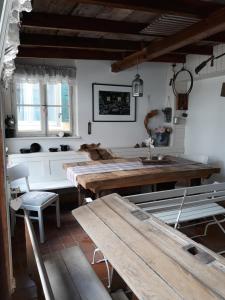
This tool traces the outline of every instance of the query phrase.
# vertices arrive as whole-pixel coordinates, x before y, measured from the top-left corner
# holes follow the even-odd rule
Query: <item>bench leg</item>
[[[96,254],[97,252],[101,252],[102,251],[98,248],[97,247],[94,251],[92,260],[91,264],[99,263],[104,262],[106,266],[107,271],[108,283],[108,288],[110,288],[111,284],[111,275],[109,265],[107,258],[104,258],[106,257],[102,254],[103,255],[103,259],[95,261]]]
[[[114,268],[112,272],[112,276],[110,292],[114,292],[120,289],[125,290],[127,289],[127,285],[124,281],[116,271]]]
[[[56,204],[56,216],[57,228],[60,228],[61,224],[60,219],[60,208],[59,197],[57,197]]]
[[[221,229],[224,234],[225,234],[225,230],[222,226],[221,223],[225,222],[225,218],[221,220],[217,220],[215,216],[213,216],[214,221],[210,222],[205,226],[204,233],[202,234],[191,237],[193,239],[199,237],[203,237],[207,235],[208,227],[212,225],[218,225],[220,229]]]
[[[218,221],[220,220],[217,220],[217,219],[214,215],[213,218],[215,222],[224,234],[225,234],[225,230],[221,224],[221,221],[223,221],[225,221],[225,220]]]

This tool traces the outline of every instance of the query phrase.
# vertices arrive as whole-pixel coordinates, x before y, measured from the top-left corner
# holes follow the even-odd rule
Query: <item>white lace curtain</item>
[[[73,85],[76,77],[76,69],[72,67],[41,65],[28,65],[16,64],[16,68],[14,76],[14,80],[25,82],[33,82],[40,81],[47,82],[45,81],[57,83],[60,82],[66,82],[70,84],[71,85]]]
[[[15,59],[18,52],[18,47],[20,43],[19,38],[20,15],[22,11],[30,12],[32,10],[31,1],[32,0],[13,0],[11,10],[9,14],[8,22],[9,22],[7,35],[6,40],[5,48],[5,52],[3,61],[4,65],[3,71],[2,78],[6,85],[8,81],[12,78],[13,73],[15,69],[14,60]]]

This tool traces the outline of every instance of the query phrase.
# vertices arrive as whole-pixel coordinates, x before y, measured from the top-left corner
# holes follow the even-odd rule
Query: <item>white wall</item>
[[[222,58],[216,62],[214,67],[207,66],[200,74],[199,76],[195,76],[194,86],[189,99],[189,108],[185,136],[185,153],[195,153],[204,154],[209,156],[209,162],[214,163],[222,168],[222,171],[220,175],[215,175],[211,180],[217,179],[218,180],[225,180],[225,98],[220,97],[222,83],[225,82],[225,70],[225,59]],[[189,57],[189,67],[193,69],[205,58]],[[219,48],[215,49],[215,52],[220,54],[225,48],[222,44]]]
[[[138,142],[144,141],[146,137],[146,132],[143,123],[146,113],[153,109],[163,109],[166,97],[166,88],[168,84],[167,74],[169,64],[161,63],[146,63],[141,65],[139,70],[144,82],[144,97],[137,100],[137,122],[113,123],[92,122],[92,134],[88,136],[87,129],[88,120],[92,121],[92,82],[102,83],[123,84],[131,84],[137,69],[133,68],[119,73],[112,73],[110,70],[111,62],[107,61],[89,61],[81,60],[73,61],[65,60],[67,61],[35,60],[26,60],[26,63],[34,63],[70,65],[76,66],[77,70],[76,90],[74,102],[78,112],[77,120],[75,117],[75,124],[78,125],[78,135],[82,138],[78,139],[67,138],[69,139],[48,138],[20,139],[8,139],[7,144],[11,153],[18,153],[20,148],[29,147],[32,142],[39,142],[42,146],[43,150],[47,151],[50,146],[57,146],[61,144],[69,144],[72,149],[77,149],[81,143],[101,142],[103,146],[110,147],[132,147]],[[163,123],[162,115],[154,120],[151,125],[153,127]]]

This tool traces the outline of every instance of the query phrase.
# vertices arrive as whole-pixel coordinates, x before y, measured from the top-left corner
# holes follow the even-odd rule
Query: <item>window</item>
[[[17,132],[18,136],[29,135],[55,135],[61,131],[72,134],[72,87],[66,83],[54,83],[48,82],[44,84],[41,82],[15,82],[15,93],[16,105],[15,112],[17,123]]]

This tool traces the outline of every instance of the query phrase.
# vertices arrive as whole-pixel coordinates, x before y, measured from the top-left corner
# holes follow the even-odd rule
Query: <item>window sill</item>
[[[72,136],[66,137],[50,136],[29,136],[27,137],[20,137],[6,138],[6,140],[35,140],[33,139],[38,140],[42,140],[57,139],[64,140],[77,139],[81,139],[81,137],[79,136]]]

